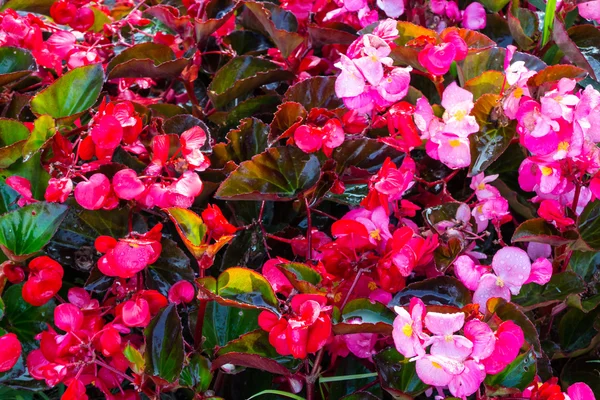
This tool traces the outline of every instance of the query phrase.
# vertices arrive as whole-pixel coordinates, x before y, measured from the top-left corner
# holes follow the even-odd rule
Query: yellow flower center
[[[478,190],[484,190],[485,188],[485,183],[481,182],[483,183],[481,183],[477,186]]]
[[[370,237],[376,240],[381,240],[380,230],[378,229],[376,229],[370,232]]]
[[[543,166],[542,168],[541,166],[541,171],[544,176],[548,176],[552,174],[553,170],[553,169],[549,167]]]
[[[334,302],[336,302],[336,303],[341,301],[342,299],[342,294],[339,292],[337,292],[334,297]]]
[[[431,362],[432,364],[432,366],[438,369],[441,369],[442,368],[441,365],[433,361]]]
[[[453,340],[453,339],[452,335],[446,335],[444,339],[445,339],[446,342],[452,342]]]
[[[561,151],[568,151],[569,147],[570,146],[568,142],[564,141],[563,141],[558,144],[558,150]]]
[[[372,291],[377,289],[378,287],[375,281],[370,281],[368,284],[368,288]]]
[[[412,325],[407,323],[407,324],[404,325],[402,329],[403,334],[407,337],[411,337],[413,333],[413,330]]]
[[[465,110],[459,110],[454,113],[454,117],[457,121],[461,121],[466,117],[467,113]]]
[[[448,141],[451,147],[455,148],[459,146],[460,146],[461,143],[460,140],[456,139],[452,139]]]
[[[500,287],[504,287],[504,283],[502,279],[501,278],[497,278],[496,285]]]
[[[518,87],[514,92],[514,96],[516,99],[520,99],[523,96],[524,92],[522,88],[520,87]]]

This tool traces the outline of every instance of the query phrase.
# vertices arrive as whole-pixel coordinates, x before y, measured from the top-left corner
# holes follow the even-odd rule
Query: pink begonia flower
[[[569,395],[570,400],[595,400],[595,396],[594,393],[589,386],[585,383],[581,382],[577,382],[568,387],[567,391],[568,397]],[[599,13],[598,19],[600,19],[600,11]],[[600,7],[600,4],[597,5]]]
[[[377,86],[377,92],[385,102],[377,102],[382,106],[386,106],[390,103],[394,103],[399,101],[407,95],[408,93],[410,82],[410,75],[411,67],[402,68],[397,66],[384,76]]]
[[[431,11],[436,14],[441,15],[445,12],[445,9],[448,2],[447,0],[430,0],[429,4],[430,6]]]
[[[345,55],[341,54],[339,62],[334,65],[342,71],[337,78],[335,84],[335,91],[337,96],[341,98],[355,97],[360,95],[364,92],[366,83],[365,84],[365,79],[352,60]]]
[[[461,335],[455,335],[464,325],[465,314],[461,312],[458,313],[446,314],[434,312],[428,312],[424,318],[425,326],[433,335],[427,342],[427,345],[431,343],[430,352],[433,355],[447,357],[459,361],[465,361],[472,351],[473,347],[473,343],[465,337]]]
[[[542,218],[551,223],[555,226],[562,231],[576,223],[573,219],[566,216],[566,211],[564,206],[556,200],[546,199],[541,201],[540,206],[538,210],[538,215]]]
[[[71,179],[67,178],[50,178],[47,188],[44,195],[45,200],[49,202],[57,202],[64,203],[73,189],[73,183]]]
[[[330,157],[334,149],[338,147],[344,142],[345,134],[340,121],[337,119],[329,119],[323,127],[319,127],[310,125],[300,125],[294,132],[294,140],[297,146],[303,151],[307,153],[312,153],[322,149],[325,154]]]
[[[481,277],[489,271],[488,267],[481,265],[476,265],[472,258],[466,255],[460,255],[454,262],[454,272],[457,278],[470,290],[476,290],[478,286]]]
[[[465,137],[456,136],[452,134],[438,133],[433,136],[430,140],[430,146],[436,144],[435,154],[439,160],[451,169],[456,169],[468,167],[471,163],[470,141]],[[434,157],[428,152],[430,156]]]
[[[360,208],[352,210],[342,217],[342,219],[350,219],[359,222],[364,225],[369,233],[369,240],[374,245],[381,245],[383,250],[388,240],[392,238],[392,235],[389,230],[389,216],[385,209],[381,206],[379,206],[372,210],[368,210],[364,208]]]
[[[397,18],[403,14],[405,10],[404,0],[377,0],[377,5],[380,9],[384,11],[387,16],[391,18]]]
[[[502,223],[510,220],[509,205],[507,200],[502,197],[493,197],[485,200],[473,208],[472,215],[476,222],[478,233],[486,229],[490,221]]]
[[[537,162],[531,158],[526,158],[521,164],[519,171],[518,182],[522,189],[526,191],[535,191],[539,193],[548,194],[552,193],[557,194],[561,193],[565,188],[567,181],[562,175],[560,166],[558,164]]]
[[[530,275],[525,284],[530,283],[536,283],[540,285],[544,285],[549,282],[552,276],[553,269],[552,264],[547,258],[539,258],[533,261]]]
[[[90,210],[97,210],[103,207],[105,202],[109,196],[111,191],[111,187],[109,179],[104,175],[100,173],[92,175],[87,181],[79,182],[75,188],[74,194],[76,201],[84,208]]]
[[[434,114],[433,109],[426,97],[422,96],[417,100],[414,115],[413,114],[415,124],[419,130],[425,134],[425,138],[429,137],[427,133],[432,120],[436,118]]]
[[[178,180],[174,182],[168,187],[167,198],[171,206],[187,208],[191,207],[195,198],[202,192],[203,184],[198,174],[192,171],[185,171]]]
[[[416,365],[415,365],[417,374],[423,383],[437,387],[446,386],[451,382],[454,376],[461,374],[464,370],[465,366],[462,362],[441,356],[430,355],[426,355],[416,360]]]
[[[365,35],[363,38],[364,47],[362,47],[361,52],[362,56],[354,59],[353,62],[368,82],[373,86],[377,86],[383,77],[384,71],[384,65],[390,67],[393,65],[393,60],[388,56],[391,52],[390,46],[383,40],[373,35]],[[373,38],[377,38],[377,40],[373,40]]]
[[[473,343],[473,350],[469,357],[478,362],[483,359],[488,358],[493,352],[495,348],[495,343],[496,341],[494,333],[487,323],[474,319],[466,323],[464,329],[464,336]]]
[[[467,29],[473,30],[477,30],[485,28],[487,20],[486,19],[486,12],[484,8],[479,2],[474,2],[468,5],[462,13],[462,26]]]
[[[524,250],[514,247],[507,246],[499,250],[494,256],[492,262],[492,268],[495,274],[487,274],[483,275],[473,296],[473,302],[479,304],[482,309],[485,309],[488,300],[493,297],[499,297],[510,301],[511,293],[515,295],[519,293],[522,286],[529,278],[531,273],[531,263],[527,254]]]
[[[543,137],[550,133],[552,130],[557,131],[559,128],[559,124],[544,113],[541,105],[534,100],[523,100],[521,104],[516,116],[519,124],[519,128],[526,134],[530,134],[534,137]]]
[[[544,243],[532,242],[528,243],[527,252],[531,260],[536,260],[539,258],[550,258],[552,254],[552,246],[548,244]]]
[[[270,259],[263,265],[262,269],[262,273],[265,278],[271,285],[273,289],[276,293],[280,293],[288,297],[294,289],[290,281],[277,266],[277,265],[290,262],[280,257]]]
[[[556,89],[546,92],[540,100],[543,114],[553,119],[563,118],[568,122],[572,122],[573,118],[573,108],[579,101],[579,97],[573,94],[573,91],[577,83],[574,79],[562,78],[559,81]]]
[[[112,183],[113,185],[113,189],[117,197],[126,200],[131,200],[137,197],[145,191],[145,185],[138,177],[136,172],[131,169],[124,169],[117,172],[113,177]]]
[[[168,298],[169,302],[177,304],[190,303],[194,299],[195,295],[195,289],[193,285],[188,281],[183,280],[177,282],[169,289],[168,294]]]
[[[443,44],[436,45],[428,44],[418,55],[418,61],[431,75],[441,76],[445,74],[449,71],[450,67],[456,56],[456,47],[451,43],[441,43]]]
[[[453,21],[460,21],[461,17],[461,13],[459,8],[457,2],[453,1],[447,1],[445,9],[445,13],[448,18]]]
[[[443,120],[445,124],[444,132],[448,133],[452,133],[460,137],[468,137],[470,134],[478,131],[479,127],[474,116],[469,115],[474,106],[472,93],[459,87],[454,81],[443,92],[441,104],[445,109],[443,116]]]
[[[406,358],[425,355],[425,350],[423,346],[422,341],[425,337],[422,331],[423,323],[423,318],[425,311],[425,304],[419,299],[415,297],[410,301],[409,311],[401,307],[394,307],[397,314],[398,314],[393,323],[393,328],[392,335],[396,349]]]
[[[346,10],[350,11],[351,12],[355,12],[366,7],[367,7],[367,1],[365,0],[344,0],[342,3]]]
[[[485,176],[483,172],[473,176],[471,181],[470,188],[474,190],[478,200],[481,201],[492,198],[501,197],[500,193],[497,188],[494,187],[488,184],[494,181],[498,178],[499,174]]]
[[[122,319],[124,324],[129,327],[144,327],[148,325],[150,321],[151,317],[150,312],[150,308],[148,302],[144,299],[140,297],[134,300],[129,300],[125,302],[122,308]]]
[[[31,182],[27,179],[20,176],[13,175],[6,179],[6,184],[16,191],[21,196],[16,203],[21,207],[23,207],[36,201],[33,197],[31,189]]]
[[[349,334],[343,335],[347,347],[349,351],[353,353],[356,357],[361,358],[369,358],[376,353],[375,349],[375,345],[377,341],[378,335],[373,333],[355,333],[353,334]],[[353,324],[359,324],[361,323],[360,319],[349,320],[348,323]]]
[[[467,360],[464,364],[464,369],[459,375],[454,375],[448,384],[448,389],[453,396],[463,399],[475,393],[483,382],[486,376],[485,369],[482,365],[473,360]]]
[[[397,21],[393,19],[389,18],[388,19],[382,20],[378,23],[377,27],[374,28],[372,34],[382,39],[387,42],[390,42],[397,38],[399,34],[397,27]]]
[[[205,171],[210,165],[210,161],[201,151],[207,140],[207,134],[201,127],[195,126],[182,133],[180,137],[182,154],[188,163],[197,171]]]
[[[399,200],[406,191],[412,187],[415,183],[413,179],[416,168],[416,165],[413,159],[409,157],[405,157],[400,167],[396,168],[395,164],[388,157],[384,162],[381,168],[377,174],[371,178],[371,181],[375,190],[380,193],[388,196],[388,200],[391,201]]]
[[[490,356],[482,360],[486,374],[496,374],[500,372],[518,356],[519,352],[525,341],[522,329],[511,320],[502,322],[495,333],[496,339],[494,350]]]
[[[77,39],[71,32],[65,31],[57,31],[50,36],[45,43],[47,44],[49,50],[61,58],[66,58],[69,52],[71,52],[77,43]]]
[[[106,150],[113,150],[119,145],[123,137],[123,129],[118,119],[111,115],[105,115],[95,122],[91,131],[91,137],[96,147]]]
[[[594,0],[578,4],[579,12],[582,17],[589,20],[593,20],[600,24],[600,0]]]

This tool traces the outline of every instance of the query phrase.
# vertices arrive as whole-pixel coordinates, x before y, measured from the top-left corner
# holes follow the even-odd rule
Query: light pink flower
[[[467,29],[476,30],[485,28],[486,24],[486,12],[484,8],[479,2],[473,2],[468,5],[462,13],[462,26]]]
[[[481,265],[476,265],[472,258],[466,255],[461,255],[454,261],[454,272],[458,279],[470,290],[476,290],[482,276],[489,271],[488,267]]]
[[[463,398],[463,399],[475,393],[483,382],[486,376],[485,370],[483,366],[473,360],[467,360],[464,364],[464,369],[460,374],[454,375],[448,384],[448,388],[451,394],[456,397]]]
[[[416,372],[420,379],[426,384],[438,387],[447,386],[452,380],[454,376],[458,375],[464,371],[465,367],[463,363],[443,356],[426,355],[416,360]]]
[[[587,384],[582,382],[572,384],[567,390],[567,393],[571,400],[595,400],[595,396],[592,390]],[[598,19],[600,19],[600,11],[599,15]],[[597,5],[600,7],[600,4]]]
[[[391,18],[397,18],[403,14],[405,9],[404,0],[377,0],[377,5],[380,9],[384,11],[387,16]]]
[[[393,323],[393,328],[392,335],[396,348],[404,357],[408,358],[416,356],[423,356],[425,352],[422,342],[424,335],[422,331],[422,321],[425,310],[425,305],[419,298],[412,298],[410,304],[409,311],[401,307],[394,307],[397,314],[398,314]]]
[[[600,24],[600,0],[594,0],[578,4],[579,12],[582,17],[589,20],[593,20]]]
[[[207,139],[207,134],[201,127],[196,126],[182,133],[180,137],[182,154],[186,160],[195,171],[203,171],[210,166],[210,162],[207,157],[205,157],[201,150],[205,144]]]
[[[349,219],[357,221],[364,225],[369,233],[369,239],[373,245],[381,244],[383,249],[388,240],[392,238],[392,235],[389,230],[389,225],[390,223],[388,214],[382,206],[379,206],[372,210],[368,210],[364,208],[359,208],[351,211],[342,217],[342,219]]]
[[[452,133],[460,137],[468,137],[470,134],[478,131],[479,127],[474,116],[469,115],[474,106],[472,93],[459,87],[454,81],[444,91],[441,104],[445,109],[443,116],[443,120],[445,124],[444,132],[448,133]]]
[[[461,335],[454,335],[463,327],[465,316],[463,312],[448,314],[433,312],[428,312],[424,320],[426,328],[434,335],[426,343],[431,344],[430,351],[432,355],[447,357],[461,362],[465,361],[472,351],[473,347],[473,343],[465,337]]]
[[[533,261],[530,275],[525,284],[530,283],[536,283],[540,285],[544,285],[549,282],[552,276],[553,269],[552,264],[547,258],[539,258]]]
[[[495,336],[489,325],[481,321],[475,319],[469,321],[465,324],[464,331],[465,337],[473,343],[473,348],[470,357],[479,363],[479,360],[487,358],[493,353],[495,346]]]
[[[339,62],[334,65],[342,70],[340,74],[336,79],[335,86],[336,95],[341,98],[355,97],[363,94],[365,87],[365,78],[351,59],[342,54]]]
[[[499,191],[494,187],[488,184],[498,178],[499,174],[485,176],[483,172],[474,176],[471,181],[470,188],[474,190],[478,200],[483,201],[483,200],[501,196]]]

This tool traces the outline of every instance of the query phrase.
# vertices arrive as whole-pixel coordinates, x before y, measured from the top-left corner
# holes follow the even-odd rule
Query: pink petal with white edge
[[[465,336],[473,343],[473,347],[471,357],[477,361],[489,357],[494,351],[496,339],[494,333],[488,325],[488,324],[478,320],[472,320],[465,323],[464,332]]]
[[[552,276],[553,269],[552,264],[548,259],[544,258],[539,258],[534,262],[532,264],[531,271],[530,275],[525,283],[536,283],[540,285],[544,285],[549,282]]]
[[[522,285],[527,281],[531,272],[531,264],[528,256],[526,252],[520,248],[508,246],[501,249],[494,255],[492,262],[492,267],[495,273],[502,279],[504,283],[510,290],[512,294],[518,294]]]
[[[470,256],[462,255],[455,260],[454,265],[454,270],[455,274],[460,281],[470,290],[476,290],[480,279],[484,272],[482,269],[478,268]]]
[[[582,382],[577,383],[573,384],[567,389],[567,393],[571,400],[595,400],[595,396],[592,390],[587,384]],[[600,3],[599,6],[600,8]]]
[[[365,80],[361,73],[356,66],[353,61],[346,56],[342,54],[339,62],[335,65],[342,70],[335,83],[335,91],[337,96],[341,98],[352,97],[358,96],[364,92],[365,84]]]
[[[452,395],[460,398],[464,398],[473,394],[476,392],[486,377],[484,367],[472,360],[470,360],[466,362],[464,370],[461,374],[453,376],[452,380],[448,384],[448,389]]]
[[[498,297],[510,301],[511,297],[511,293],[507,286],[494,274],[485,274],[481,279],[478,286],[473,295],[473,303],[479,304],[482,311],[486,309],[487,301],[491,298]]]
[[[431,355],[427,355],[416,360],[416,372],[420,379],[426,384],[436,386],[445,386],[452,380],[453,376],[461,373],[464,369],[464,365],[461,363],[447,358]]]
[[[433,355],[438,355],[460,361],[466,360],[472,352],[473,344],[470,340],[463,336],[459,335],[447,335],[445,336],[436,336],[432,338],[433,342],[430,349],[430,353]]]
[[[371,85],[376,86],[380,83],[383,77],[384,70],[381,62],[377,57],[374,49],[372,49],[373,55],[369,55],[354,60],[355,64],[362,74]]]
[[[473,94],[467,90],[460,88],[454,81],[445,89],[442,95],[442,100],[441,104],[448,112],[462,106],[461,102],[462,103],[468,103],[473,104]],[[467,111],[469,111],[473,107],[472,104]]]
[[[463,312],[457,313],[446,314],[434,312],[428,312],[424,319],[426,328],[434,334],[443,336],[447,335],[451,335],[459,330],[463,327],[465,316]]]

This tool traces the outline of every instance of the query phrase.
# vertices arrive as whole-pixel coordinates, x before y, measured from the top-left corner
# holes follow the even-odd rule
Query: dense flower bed
[[[238,0],[4,0],[0,14],[0,399],[245,399],[257,397],[308,399],[496,398],[550,400],[590,400],[600,395],[600,218],[600,29],[600,2],[489,0],[478,2],[440,0],[283,0],[278,3]]]

